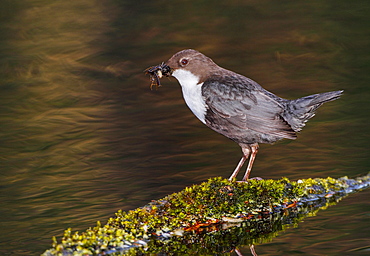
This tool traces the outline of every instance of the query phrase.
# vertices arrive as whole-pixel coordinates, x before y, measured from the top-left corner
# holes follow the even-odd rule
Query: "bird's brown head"
[[[193,74],[199,77],[200,81],[203,81],[213,73],[221,68],[216,64],[209,58],[203,54],[195,50],[191,49],[187,49],[176,53],[164,64],[171,68],[171,75],[175,71],[179,69],[189,71]]]
[[[177,78],[181,85],[182,85],[191,78],[195,80],[196,84],[204,82],[208,78],[214,75],[219,75],[223,72],[228,72],[228,71],[220,67],[212,61],[213,60],[198,51],[191,49],[187,49],[178,52],[171,57],[167,62],[159,65],[150,67],[144,71],[151,76],[151,89],[154,85],[156,87],[160,86],[160,80],[158,80],[164,76],[173,76]]]

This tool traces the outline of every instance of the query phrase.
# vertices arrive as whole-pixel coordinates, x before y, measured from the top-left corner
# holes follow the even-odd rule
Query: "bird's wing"
[[[208,107],[208,111],[212,111],[212,115],[227,121],[228,123],[241,129],[250,129],[261,133],[292,139],[296,137],[295,133],[287,122],[283,118],[281,114],[284,110],[284,106],[281,99],[271,93],[267,92],[254,81],[242,76],[228,76],[224,77],[210,78],[203,83],[202,89],[202,93]]]

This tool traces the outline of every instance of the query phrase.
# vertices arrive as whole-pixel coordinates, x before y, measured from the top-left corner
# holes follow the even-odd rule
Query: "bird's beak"
[[[172,75],[173,69],[169,66],[166,64],[162,63],[161,70],[160,70],[162,75],[164,76],[168,76],[167,77]]]
[[[146,74],[155,75],[156,75],[160,78],[164,77],[162,76],[167,76],[167,77],[171,75],[173,71],[171,67],[164,63],[158,64],[160,65],[150,67],[145,70]]]

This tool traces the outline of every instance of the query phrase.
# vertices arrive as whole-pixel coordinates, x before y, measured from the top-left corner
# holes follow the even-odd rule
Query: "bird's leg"
[[[250,147],[249,152],[251,152],[247,169],[246,170],[245,174],[242,180],[243,181],[245,181],[249,179],[249,177],[255,158],[258,151],[258,143],[253,143],[255,144],[251,144]]]
[[[250,250],[252,255],[254,256],[258,256],[254,248],[254,245],[250,245]],[[239,249],[236,249],[234,250],[237,255],[239,256],[243,256],[243,255],[240,251]]]
[[[229,181],[230,181],[235,178],[236,178],[236,177],[240,170],[243,165],[248,157],[247,157],[244,155],[243,155],[234,171],[230,177],[229,176]]]
[[[236,249],[234,250],[237,255],[239,256],[243,256],[243,255],[240,251],[239,249]]]
[[[254,256],[258,256],[255,250],[254,245],[250,245],[250,250],[252,255]]]
[[[243,165],[248,158],[251,151],[249,147],[242,146],[242,149],[243,155],[234,171],[230,177],[229,178],[230,181],[236,177]]]

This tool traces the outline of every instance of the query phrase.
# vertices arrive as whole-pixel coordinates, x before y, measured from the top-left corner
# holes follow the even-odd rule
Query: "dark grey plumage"
[[[209,127],[240,144],[267,143],[272,143],[285,138],[290,139],[296,139],[296,132],[300,131],[307,121],[314,116],[315,112],[323,103],[337,99],[341,95],[342,91],[337,91],[312,95],[294,100],[289,100],[281,98],[265,90],[257,83],[252,80],[240,75],[234,76],[217,76],[211,77],[205,81],[202,87],[202,93],[208,107],[206,118],[206,122]]]
[[[335,91],[316,94],[292,100],[287,101],[286,107],[283,116],[284,118],[289,124],[295,132],[299,132],[304,127],[306,122],[315,115],[315,111],[324,103],[335,100],[339,98],[343,92],[343,90]]]

